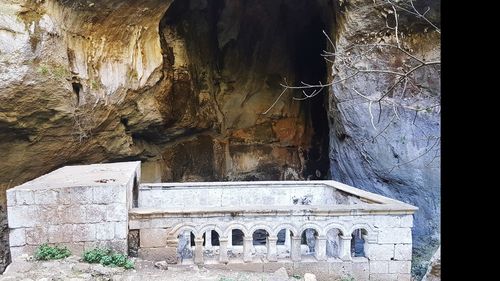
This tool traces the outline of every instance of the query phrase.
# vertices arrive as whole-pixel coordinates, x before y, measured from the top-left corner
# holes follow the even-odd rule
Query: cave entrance
[[[295,85],[301,85],[301,82],[312,85],[323,84],[328,83],[327,61],[321,55],[327,48],[327,38],[322,31],[330,35],[329,26],[325,23],[322,8],[321,1],[310,1],[309,17],[304,17],[308,20],[302,29],[296,30],[295,39],[295,51],[293,55],[294,66],[296,77]],[[321,92],[313,97],[301,100],[303,110],[304,110],[307,135],[311,136],[309,148],[304,152],[305,166],[303,177],[309,180],[317,180],[330,179],[329,144],[328,100],[329,88],[323,88]],[[293,96],[300,99],[305,97],[302,90],[294,90]],[[312,94],[313,90],[305,90],[308,95]],[[295,20],[302,20],[298,18]]]
[[[327,48],[327,39],[323,31],[330,35],[335,23],[333,0],[304,1],[300,0],[258,0],[254,1],[234,0],[175,0],[160,22],[159,27],[161,34],[165,76],[173,80],[172,87],[160,102],[171,107],[163,113],[166,120],[172,120],[172,125],[180,122],[181,117],[174,120],[171,116],[194,115],[203,110],[198,102],[200,96],[207,100],[215,100],[213,107],[207,111],[218,112],[217,126],[210,128],[229,140],[228,158],[231,152],[240,149],[237,159],[251,159],[241,165],[243,172],[251,174],[255,180],[272,180],[287,179],[282,170],[292,167],[299,176],[293,175],[293,179],[321,180],[330,178],[329,147],[328,88],[314,97],[300,101],[292,99],[303,97],[301,90],[288,91],[272,114],[266,115],[262,114],[273,102],[282,90],[280,83],[286,82],[290,85],[328,83],[327,61],[321,56]],[[235,158],[223,160],[229,162],[228,169],[221,172],[222,177],[240,172],[231,170]],[[249,139],[239,140],[237,136],[231,139],[233,131],[237,131]],[[257,163],[253,171],[244,170],[255,158]],[[278,161],[272,153],[277,146],[280,150]],[[304,127],[304,133],[294,129]],[[236,176],[230,180],[247,178]],[[278,128],[272,127],[282,120]],[[275,137],[281,128],[282,135]],[[297,140],[293,138],[297,135],[303,139]]]

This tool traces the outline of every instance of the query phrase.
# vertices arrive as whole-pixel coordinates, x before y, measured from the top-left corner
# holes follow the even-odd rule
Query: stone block
[[[116,222],[115,224],[115,228],[114,232],[115,234],[114,238],[117,239],[127,239],[128,233],[128,231],[127,222]]]
[[[165,247],[167,244],[167,237],[168,231],[167,229],[159,228],[153,228],[149,229],[140,229],[140,247],[147,247],[151,248],[158,247]]]
[[[405,216],[401,216],[400,225],[400,227],[413,227],[413,215],[403,215]]]
[[[98,241],[84,242],[84,250],[89,250],[97,248],[109,248],[117,252],[126,254],[128,249],[127,246],[127,240],[118,240],[114,239],[116,240],[106,240]]]
[[[397,281],[398,276],[397,274],[381,273],[372,273],[371,272],[369,281]]]
[[[9,238],[9,243],[10,247],[17,246],[24,246],[26,243],[26,233],[25,228],[19,228],[15,229],[10,229]]]
[[[399,216],[381,215],[376,215],[378,216],[373,216],[371,219],[374,226],[378,228],[385,228],[400,227],[401,225],[400,218]]]
[[[16,198],[16,194],[15,190],[11,189],[9,190],[7,190],[6,193],[7,206],[13,206],[17,204]]]
[[[395,273],[410,274],[411,272],[411,261],[389,261],[389,273]]]
[[[57,216],[59,219],[59,223],[74,224],[78,224],[85,223],[87,222],[86,215],[86,209],[84,206],[78,205],[60,205],[56,207]]]
[[[411,281],[411,274],[398,274],[397,277],[397,281]]]
[[[314,273],[318,278],[318,280],[323,280],[327,279],[330,274],[329,263],[325,261],[316,261],[318,262],[310,261],[303,261],[299,262],[294,262],[294,269],[293,274],[298,274],[303,276],[306,273]]]
[[[412,258],[412,244],[396,244],[394,247],[394,259],[397,260],[411,260]]]
[[[174,264],[178,262],[177,253],[177,249],[172,247],[160,247],[158,248],[139,248],[138,253],[138,257],[145,260],[154,261],[161,261],[165,260],[166,261],[170,264]]]
[[[412,243],[411,228],[382,228],[379,233],[378,236],[378,243],[381,244],[386,244],[407,243]]]
[[[34,196],[35,204],[42,205],[55,205],[59,203],[58,200],[58,194],[59,193],[54,190],[50,189],[41,189],[34,191]]]
[[[96,234],[95,236],[97,240],[110,240],[114,239],[115,236],[114,231],[115,227],[113,222],[107,222],[103,223],[98,223],[94,224],[95,226],[95,230]]]
[[[279,269],[281,268],[285,268],[289,276],[293,274],[293,264],[295,264],[291,261],[287,260],[282,261],[278,260],[278,262],[266,263],[263,264],[263,272],[275,272]]]
[[[7,208],[8,218],[8,224],[10,228],[33,227],[38,223],[37,218],[37,207],[35,206],[23,205],[25,206],[12,206]]]
[[[99,205],[96,204],[92,205],[85,205],[85,210],[86,222],[89,223],[101,223],[106,221],[106,206],[104,205]]]
[[[84,250],[84,243],[82,242],[71,242],[69,243],[61,243],[58,245],[65,247],[69,249],[72,255],[80,256],[83,254]]]
[[[231,263],[231,262],[226,265],[226,266],[228,270],[240,271],[257,272],[263,272],[263,267],[264,263],[260,262],[256,262],[238,263]]]
[[[369,268],[369,263],[367,259],[360,260],[354,259],[353,258],[352,267],[352,271],[351,276],[354,277],[354,280],[368,280],[370,271]]]
[[[44,243],[49,243],[48,239],[49,235],[48,230],[48,226],[44,226],[46,227],[41,227],[27,228],[26,231],[26,241],[28,245],[40,245]]]
[[[370,274],[375,273],[388,273],[389,271],[389,262],[387,261],[370,261]]]
[[[370,259],[371,260],[390,260],[395,257],[394,256],[394,244],[375,244],[369,243],[371,244],[365,244],[366,253],[366,257]]]
[[[340,260],[337,261],[329,262],[328,267],[328,272],[332,279],[339,279],[350,276],[352,274],[353,268],[353,263],[351,262],[343,262]]]
[[[118,203],[122,203],[126,205],[127,201],[126,196],[127,191],[125,187],[115,186],[94,186],[93,189],[93,203],[100,204]]]
[[[72,186],[74,187],[69,187],[63,190],[64,191],[59,194],[59,199],[61,204],[67,204],[78,205],[91,204],[93,199],[93,192],[92,187],[86,186]]]
[[[128,212],[126,204],[120,203],[112,203],[106,206],[106,221],[127,221],[128,216]]]
[[[33,255],[36,250],[36,248],[38,247],[34,246],[24,245],[26,246],[14,247],[10,247],[10,249],[11,259],[14,260],[18,259],[20,256],[25,255]]]
[[[96,228],[94,224],[75,224],[73,227],[73,232],[72,241],[75,242],[79,242],[94,241],[96,238]],[[82,250],[83,248],[83,243],[82,245]]]
[[[34,194],[32,190],[18,190],[14,193],[16,194],[16,199],[17,205],[31,205],[35,203]]]
[[[48,228],[49,243],[58,243],[71,242],[73,229],[73,225],[69,224],[63,224],[61,225],[50,225]]]
[[[58,213],[57,207],[59,206],[55,205],[37,205],[36,208],[36,213],[37,221],[38,219],[37,225],[46,225],[59,224],[63,224],[62,220]]]

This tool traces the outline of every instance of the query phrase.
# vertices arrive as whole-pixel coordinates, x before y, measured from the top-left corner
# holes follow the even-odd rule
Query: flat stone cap
[[[140,161],[134,161],[132,162],[121,162],[101,164],[66,166],[61,168],[11,189],[7,190],[8,193],[15,190],[44,189],[53,189],[71,187],[111,186],[123,186],[130,182],[131,177],[135,175],[140,168]]]

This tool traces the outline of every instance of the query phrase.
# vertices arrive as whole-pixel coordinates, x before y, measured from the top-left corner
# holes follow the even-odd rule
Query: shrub
[[[67,257],[71,255],[71,254],[70,250],[65,247],[55,246],[49,246],[46,244],[42,244],[42,245],[38,247],[35,253],[35,258],[38,260],[47,260],[62,259]]]
[[[91,250],[85,251],[83,255],[83,261],[90,263],[99,263],[105,266],[109,266],[113,267],[117,266],[119,267],[123,267],[126,269],[130,269],[135,267],[132,261],[128,259],[125,255],[118,253],[113,253],[110,249],[100,248],[96,248]]]

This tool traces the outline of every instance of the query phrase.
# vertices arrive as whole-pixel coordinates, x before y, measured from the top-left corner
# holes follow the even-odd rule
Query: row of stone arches
[[[249,263],[255,259],[265,259],[270,262],[285,259],[296,261],[308,258],[313,258],[317,260],[326,260],[332,258],[336,258],[344,260],[349,260],[354,257],[366,257],[365,243],[367,239],[373,239],[374,233],[371,228],[364,225],[350,227],[348,231],[343,227],[334,227],[338,224],[331,224],[324,227],[314,224],[305,224],[299,227],[289,224],[284,224],[273,227],[256,224],[249,228],[242,224],[233,223],[223,230],[216,225],[209,225],[198,228],[193,225],[180,225],[169,234],[178,238],[177,251],[182,262],[192,260],[196,263],[202,263],[206,260],[214,260],[225,263],[231,260],[242,260]]]

